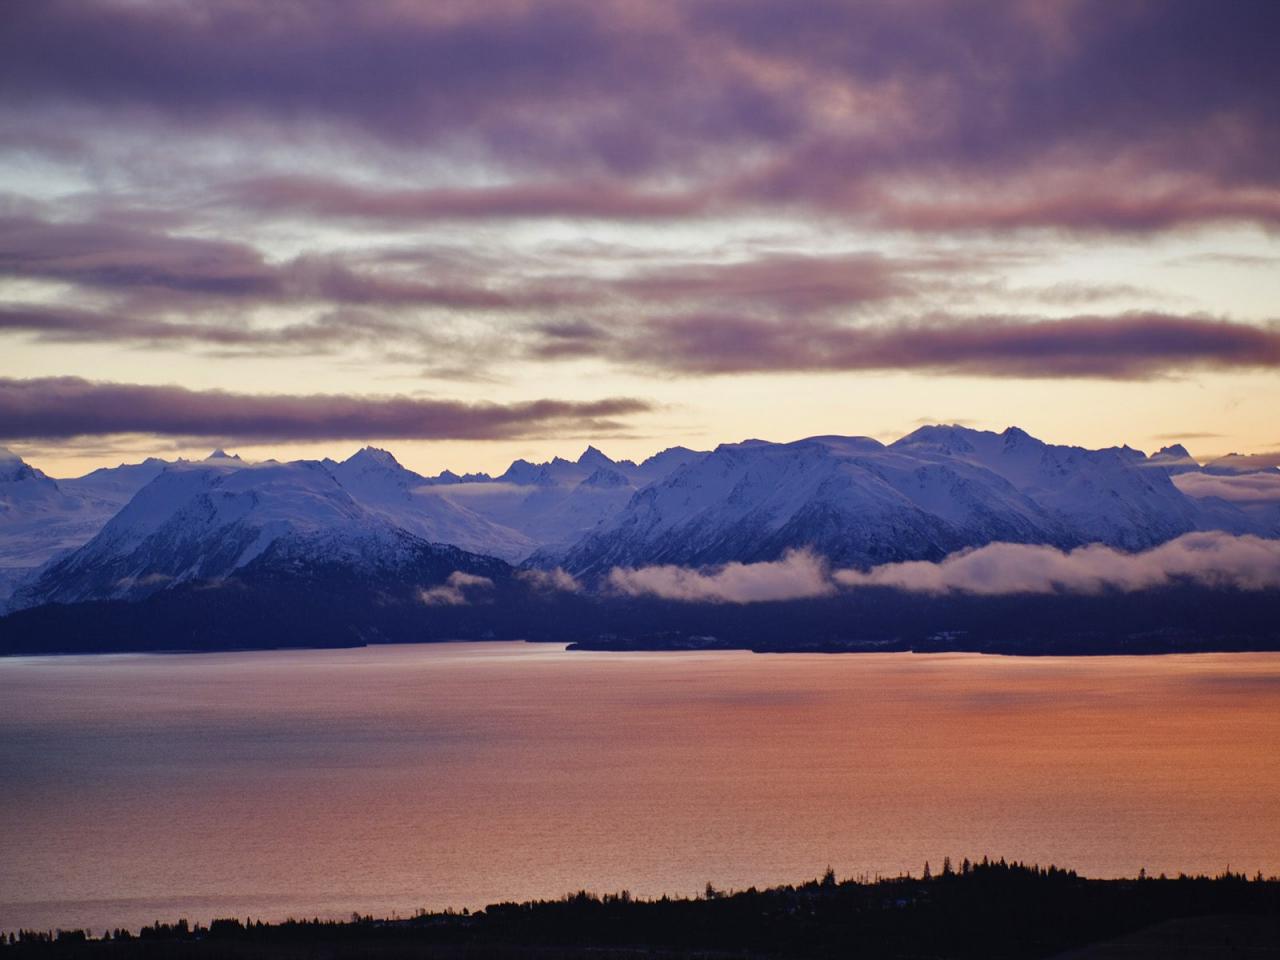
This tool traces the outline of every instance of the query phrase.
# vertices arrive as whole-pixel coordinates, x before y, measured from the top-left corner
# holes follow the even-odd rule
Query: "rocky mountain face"
[[[100,470],[78,480],[54,480],[7,449],[0,447],[0,606],[16,585],[54,558],[85,543],[147,482],[163,468],[162,461]]]
[[[603,574],[613,567],[658,564],[700,565],[775,560],[789,549],[807,547],[840,565],[864,567],[900,560],[935,560],[957,550],[998,541],[1049,544],[1066,548],[1096,541],[1131,551],[1148,547],[1195,529],[1252,528],[1241,511],[1226,503],[1208,510],[1177,486],[1165,465],[1127,447],[1095,450],[1047,444],[1014,427],[998,434],[952,426],[924,427],[888,446],[870,438],[819,437],[783,444],[754,441],[725,445],[639,492],[617,516],[562,553],[543,552],[538,561],[582,574]]]
[[[863,567],[900,560],[937,560],[954,551],[1000,541],[1069,547],[1098,542],[1127,550],[1141,550],[1196,529],[1280,536],[1280,471],[1249,458],[1231,457],[1201,467],[1182,447],[1168,447],[1149,457],[1128,447],[1093,450],[1045,443],[1014,427],[1000,433],[931,425],[887,445],[866,437],[822,436],[784,444],[750,440],[701,453],[676,446],[639,463],[613,460],[591,446],[577,460],[517,461],[501,475],[443,473],[430,478],[406,469],[389,452],[367,447],[346,460],[246,463],[219,451],[204,461],[123,465],[71,480],[54,480],[7,451],[0,455],[0,603],[10,591],[9,608],[108,599],[134,600],[180,586],[259,574],[344,569],[367,578],[384,575],[426,587],[439,581],[440,563],[472,576],[511,575],[510,564],[563,569],[589,582],[614,568],[666,564],[697,566],[778,559],[791,549],[806,548],[840,566]]]
[[[499,561],[472,557],[458,548],[435,545],[356,501],[324,464],[315,461],[251,464],[216,456],[203,462],[171,465],[144,487],[82,547],[50,563],[34,579],[14,592],[13,607],[107,599],[137,600],[186,583],[217,583],[253,565],[297,573],[307,568],[349,567],[370,572],[403,570],[442,549],[456,559],[461,570],[471,566],[487,569]]]

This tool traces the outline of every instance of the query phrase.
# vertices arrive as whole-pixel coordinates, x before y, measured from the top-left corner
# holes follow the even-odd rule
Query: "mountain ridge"
[[[54,480],[5,450],[0,456],[0,599],[7,576],[13,606],[140,597],[173,584],[228,577],[273,547],[313,548],[364,563],[377,551],[346,550],[342,543],[416,543],[457,548],[468,555],[599,579],[613,568],[666,564],[701,566],[772,561],[797,548],[811,551],[836,564],[857,568],[904,560],[938,560],[952,552],[995,542],[1042,544],[1065,549],[1094,542],[1137,551],[1198,529],[1280,536],[1280,470],[1243,471],[1240,458],[1211,470],[1175,444],[1149,456],[1127,446],[1094,449],[1046,443],[1015,426],[998,433],[954,425],[928,425],[886,445],[870,437],[826,435],[783,443],[754,439],[719,445],[708,453],[672,446],[640,462],[613,459],[590,445],[574,460],[516,461],[501,475],[443,473],[429,478],[406,468],[387,450],[366,446],[344,460],[249,463],[218,450],[201,462],[149,460],[102,469],[72,480]],[[51,546],[49,530],[64,534]]]

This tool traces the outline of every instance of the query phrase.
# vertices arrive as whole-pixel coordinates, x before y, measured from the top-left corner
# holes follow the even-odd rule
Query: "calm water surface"
[[[455,644],[324,651],[0,660],[0,928],[129,925],[186,917],[381,914],[559,894],[582,887],[650,894],[800,881],[832,865],[840,875],[918,872],[924,861],[990,854],[1069,865],[1096,876],[1166,871],[1280,870],[1280,654],[1037,660],[957,655],[758,656],[747,653],[591,654],[546,645]]]

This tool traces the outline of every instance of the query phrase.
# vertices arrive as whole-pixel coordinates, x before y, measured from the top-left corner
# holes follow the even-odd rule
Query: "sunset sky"
[[[1051,442],[1154,447],[1181,441],[1196,455],[1280,450],[1280,5],[1273,0],[976,3],[737,0],[230,3],[43,0],[0,9],[0,440],[56,476],[149,456],[201,456],[221,444],[252,457],[343,456],[372,441],[417,470],[500,470],[515,457],[572,456],[590,442],[614,456],[642,457],[664,447],[835,433],[894,439],[926,421],[1021,427]]]

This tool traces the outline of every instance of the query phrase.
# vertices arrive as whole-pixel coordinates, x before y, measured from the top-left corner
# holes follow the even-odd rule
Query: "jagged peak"
[[[0,481],[17,481],[34,478],[45,478],[44,473],[33,467],[7,447],[0,446]]]
[[[1001,434],[1007,444],[1018,443],[1029,441],[1037,443],[1042,442],[1020,427],[1010,425]]]
[[[515,483],[521,483],[530,482],[539,470],[538,466],[523,458],[518,458],[512,462],[504,473],[499,476],[498,480]]]
[[[972,439],[985,433],[959,424],[925,424],[889,445],[892,447],[903,447],[928,446],[936,448],[944,452],[972,452],[973,448]],[[987,432],[986,437],[995,436]]]
[[[354,454],[345,462],[351,464],[364,464],[375,465],[390,468],[398,468],[402,467],[393,454],[384,449],[366,445]]]
[[[587,466],[610,467],[614,465],[614,461],[593,445],[589,445],[579,457],[576,463],[580,466]]]
[[[550,471],[551,467],[558,463],[565,465],[572,465],[567,461],[558,457],[549,464],[536,464],[522,458],[513,461],[509,468],[497,480],[518,485],[553,485],[555,480]]]
[[[216,449],[204,459],[207,461],[230,460],[232,461],[243,462],[241,457],[237,454],[233,455],[228,454],[222,447]]]

